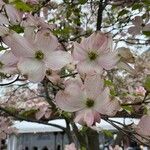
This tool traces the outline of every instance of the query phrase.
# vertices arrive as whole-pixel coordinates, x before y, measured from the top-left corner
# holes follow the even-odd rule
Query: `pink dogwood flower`
[[[77,150],[74,143],[72,143],[68,145],[65,145],[65,149],[63,150]]]
[[[135,93],[138,95],[140,95],[144,96],[146,92],[146,91],[143,86],[138,86],[140,87],[136,87]]]
[[[132,20],[133,26],[131,26],[128,30],[129,34],[136,35],[140,34],[142,30],[143,31],[150,31],[150,23],[147,24],[143,22],[143,20],[141,16],[137,16]]]
[[[80,44],[76,42],[74,44],[73,56],[76,61],[78,61],[77,66],[78,71],[81,73],[93,74],[94,73],[102,73],[103,69],[109,70],[113,68],[116,64],[118,60],[117,53],[114,51],[112,51],[112,38],[110,35],[102,33],[103,32],[95,32],[87,38],[82,39],[81,43]]]
[[[109,89],[104,87],[104,83],[99,74],[96,75],[90,76],[89,76],[85,78],[84,84],[79,80],[68,81],[66,84],[66,87],[64,91],[59,91],[56,96],[55,99],[56,103],[60,109],[61,109],[68,112],[76,112],[75,122],[82,123],[80,124],[85,124],[85,122],[88,126],[92,126],[95,122],[100,122],[100,114],[107,114],[106,110],[110,108],[109,105],[107,105],[105,104],[110,102]]]
[[[58,70],[60,69],[72,61],[71,56],[69,53],[61,50],[57,50],[58,44],[59,44],[57,38],[53,35],[51,34],[49,30],[39,30],[35,35],[34,39],[31,43],[26,36],[26,38],[16,33],[12,33],[3,39],[6,44],[11,48],[14,55],[19,58],[19,61],[17,65],[19,70],[21,74],[27,76],[30,81],[34,82],[38,82],[42,81],[45,76],[46,71],[47,69]]]

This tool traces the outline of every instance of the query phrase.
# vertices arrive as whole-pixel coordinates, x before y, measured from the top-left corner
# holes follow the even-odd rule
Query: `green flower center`
[[[42,51],[37,51],[35,54],[35,58],[38,60],[43,60],[44,59],[44,55]]]
[[[0,61],[0,68],[1,70],[4,64]]]
[[[98,55],[94,52],[89,52],[88,55],[89,59],[92,61],[96,59]]]
[[[94,106],[94,100],[93,100],[89,98],[87,98],[86,105],[89,109],[90,108]]]

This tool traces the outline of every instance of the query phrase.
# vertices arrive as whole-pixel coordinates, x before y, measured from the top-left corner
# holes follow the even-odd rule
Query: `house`
[[[12,126],[15,127],[18,131],[18,133],[16,134],[11,134],[8,139],[7,142],[7,150],[63,150],[65,145],[69,143],[67,135],[60,129],[53,126],[45,125],[37,123],[33,123],[24,121],[20,122],[18,121]],[[103,120],[102,120],[100,124],[97,124],[97,127],[99,127],[102,129],[111,131],[114,133],[114,137],[109,138],[111,137],[106,138],[103,134],[100,134],[100,138],[99,138],[101,145],[100,143],[100,148],[101,146],[103,150],[106,144],[106,148],[110,142],[115,138],[115,134],[117,131],[114,127]],[[62,127],[66,127],[66,125],[65,120],[61,119],[57,119],[59,120],[55,120],[48,122],[51,123],[56,124],[62,126]],[[132,120],[134,119],[126,120],[126,121],[123,119],[122,118],[118,120],[118,117],[116,120],[123,123],[129,124],[134,121]],[[81,126],[77,124],[78,128],[81,128]]]

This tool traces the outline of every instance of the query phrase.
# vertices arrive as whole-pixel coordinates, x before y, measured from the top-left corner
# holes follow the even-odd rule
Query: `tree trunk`
[[[88,142],[88,146],[89,150],[100,150],[99,147],[99,134],[95,131],[90,128],[89,127],[87,132]]]

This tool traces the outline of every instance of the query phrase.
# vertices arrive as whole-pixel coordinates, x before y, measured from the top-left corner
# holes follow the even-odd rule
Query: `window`
[[[38,147],[33,147],[33,150],[38,150]]]
[[[48,150],[48,148],[46,146],[41,149],[43,150]]]
[[[27,147],[25,147],[25,150],[29,150],[29,148]]]
[[[61,150],[61,146],[59,144],[57,147],[57,150]]]

